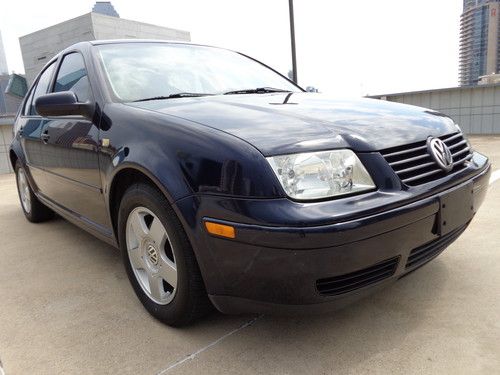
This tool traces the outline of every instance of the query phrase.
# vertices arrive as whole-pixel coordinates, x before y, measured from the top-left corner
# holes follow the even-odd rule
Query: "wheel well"
[[[16,154],[13,150],[10,150],[9,156],[11,164],[13,170],[15,170],[16,163],[18,159],[18,158]]]
[[[128,187],[139,182],[145,183],[157,189],[161,192],[157,185],[147,175],[136,169],[131,168],[127,168],[118,172],[112,182],[110,190],[109,199],[110,210],[113,228],[116,235],[118,232],[118,212],[121,200]]]

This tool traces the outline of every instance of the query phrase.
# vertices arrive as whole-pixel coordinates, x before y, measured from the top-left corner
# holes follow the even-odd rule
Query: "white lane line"
[[[496,170],[491,174],[489,182],[489,185],[491,185],[495,182],[500,179],[500,170]]]
[[[246,322],[239,327],[231,331],[224,335],[202,348],[180,360],[176,361],[166,368],[157,373],[157,375],[161,375],[166,373],[178,366],[190,360],[195,359],[198,355],[212,347],[216,345],[230,336],[252,325],[259,319],[264,315],[260,315]]]

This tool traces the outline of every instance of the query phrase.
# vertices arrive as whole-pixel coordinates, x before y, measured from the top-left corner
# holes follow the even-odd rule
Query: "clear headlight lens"
[[[350,150],[325,151],[268,157],[267,159],[288,196],[300,200],[313,200],[349,194],[374,189],[375,185],[369,174],[354,152]]]

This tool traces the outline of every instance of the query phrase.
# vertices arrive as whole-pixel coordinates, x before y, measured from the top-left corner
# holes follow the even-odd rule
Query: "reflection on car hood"
[[[452,120],[438,112],[418,107],[371,99],[337,100],[320,94],[304,93],[274,93],[268,94],[213,96],[153,101],[149,102],[131,103],[129,105],[182,118],[229,133],[250,143],[260,150],[265,156],[332,148],[347,147],[359,151],[374,151],[423,140],[430,136],[438,136],[457,131]]]

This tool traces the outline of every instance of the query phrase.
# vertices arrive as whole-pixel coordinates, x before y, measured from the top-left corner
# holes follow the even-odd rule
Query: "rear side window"
[[[87,102],[90,97],[90,86],[83,58],[80,53],[71,53],[64,57],[58,72],[53,92],[68,91],[72,91],[76,96],[79,102]]]
[[[47,93],[50,82],[55,65],[53,62],[49,67],[46,68],[39,78],[35,88],[32,92],[31,96],[28,101],[29,110],[26,112],[30,115],[38,115],[35,108],[35,102],[38,97]]]

